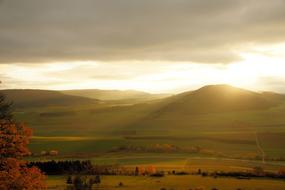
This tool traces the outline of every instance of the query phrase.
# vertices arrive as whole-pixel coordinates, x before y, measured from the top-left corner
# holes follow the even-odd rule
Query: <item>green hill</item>
[[[255,110],[266,109],[277,105],[281,100],[282,95],[277,96],[277,94],[269,96],[269,93],[264,94],[253,92],[251,91],[233,87],[228,85],[208,85],[210,86],[205,86],[197,90],[183,93],[166,99],[160,103],[161,107],[158,111],[158,113],[163,113],[168,112],[172,113],[195,114],[203,114],[212,113],[227,112],[238,111]]]
[[[43,107],[54,106],[68,106],[83,105],[94,104],[99,103],[99,100],[91,99],[82,97],[67,95],[57,91],[43,90],[21,89],[14,89],[12,90],[0,90],[0,93],[4,94],[7,98],[8,101],[12,101],[13,102],[15,107],[18,108]]]
[[[274,157],[285,156],[284,148],[285,128],[285,95],[273,93],[259,93],[224,85],[212,85],[166,98],[132,105],[113,104],[112,99],[104,102],[84,97],[73,96],[54,91],[30,90],[8,90],[0,91],[22,108],[15,113],[15,118],[26,123],[34,129],[34,135],[39,137],[31,142],[32,151],[39,151],[45,149],[57,149],[64,152],[89,152],[119,150],[117,146],[131,146],[131,150],[142,147],[151,147],[156,144],[170,144],[182,150],[186,150],[199,146],[205,151],[215,155],[223,154],[247,157],[259,155],[256,145],[256,133],[267,155]],[[76,137],[74,142],[64,137]]]
[[[256,130],[269,131],[285,129],[285,121],[284,117],[285,111],[285,104],[284,95],[278,94],[258,93],[226,85],[209,85],[196,90],[179,94],[145,106],[147,111],[143,112],[147,114],[139,120],[130,124],[126,128],[130,130],[146,132],[151,131],[152,135],[191,135],[199,133],[234,133],[238,131],[244,133],[251,133]]]

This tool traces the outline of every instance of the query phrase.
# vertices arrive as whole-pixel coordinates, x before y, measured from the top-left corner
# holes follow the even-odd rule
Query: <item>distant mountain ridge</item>
[[[167,94],[152,94],[144,92],[132,90],[120,91],[122,90],[100,90],[96,89],[76,90],[66,90],[62,91],[44,90],[20,89],[4,90],[0,90],[10,101],[13,101],[16,107],[58,106],[65,106],[93,104],[97,104],[106,101],[122,104],[135,104],[139,103],[150,102],[150,106],[160,114],[164,113],[199,114],[224,112],[254,110],[266,109],[285,101],[285,95],[269,92],[259,93],[226,85],[208,85],[196,90],[186,92],[171,96]]]
[[[146,92],[134,90],[111,90],[91,89],[81,89],[79,90],[68,90],[60,91],[63,93],[69,95],[79,96],[83,97],[92,98],[109,101],[115,101],[122,100],[131,101],[135,103],[140,103],[140,102],[152,100],[164,98],[170,95],[168,94],[151,94]]]

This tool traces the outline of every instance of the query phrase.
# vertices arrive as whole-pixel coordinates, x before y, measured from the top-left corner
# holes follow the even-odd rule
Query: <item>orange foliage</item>
[[[139,167],[138,168],[138,175],[144,175],[145,173],[145,168],[141,166]]]
[[[15,158],[20,158],[22,157],[30,154],[30,152],[27,147],[30,138],[32,134],[32,130],[31,129],[26,127],[22,124],[17,124],[6,121],[0,121],[0,152],[1,158],[6,157],[6,158],[10,157]]]
[[[22,189],[29,190],[34,190],[47,189],[43,181],[45,177],[38,168],[34,167],[30,168],[27,167],[26,162],[21,160],[22,157],[31,154],[27,146],[29,142],[30,137],[32,134],[32,130],[26,127],[22,124],[17,124],[7,121],[0,120],[0,190],[8,190],[13,189],[18,190]]]
[[[285,167],[279,169],[279,174],[283,176],[285,176]]]
[[[146,171],[147,171],[148,174],[152,174],[156,173],[156,168],[153,166],[148,166]]]
[[[156,173],[156,168],[153,166],[149,166],[145,167],[141,166],[137,166],[135,171],[136,175],[150,175]]]
[[[18,190],[22,189],[29,190],[37,190],[46,189],[46,187],[43,181],[45,177],[38,168],[34,167],[30,168],[26,167],[26,163],[22,161],[20,161],[14,158],[7,158],[1,160],[0,181],[0,189],[3,190],[8,190],[13,189]]]

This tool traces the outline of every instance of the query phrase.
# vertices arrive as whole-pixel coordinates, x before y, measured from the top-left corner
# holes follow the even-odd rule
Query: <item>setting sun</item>
[[[241,60],[237,62],[225,64],[204,64],[192,62],[146,61],[120,61],[116,62],[88,61],[61,62],[45,63],[40,65],[19,63],[14,65],[10,65],[0,64],[0,74],[7,76],[3,85],[12,88],[41,88],[62,90],[65,89],[91,89],[95,88],[102,89],[117,89],[122,90],[133,89],[156,93],[168,92],[172,93],[192,89],[208,84],[215,84],[219,83],[228,84],[240,87],[262,91],[269,90],[273,90],[283,92],[284,86],[279,82],[285,79],[285,59],[281,54],[275,55],[268,55],[263,52],[253,53],[248,53],[240,52]],[[21,81],[21,84],[14,83],[13,81]]]

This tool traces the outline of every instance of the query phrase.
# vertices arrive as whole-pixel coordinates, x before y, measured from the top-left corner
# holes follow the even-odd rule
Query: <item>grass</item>
[[[231,178],[218,178],[216,179],[208,177],[204,177],[188,175],[186,176],[168,176],[161,178],[156,178],[136,176],[137,177],[129,176],[102,176],[101,181],[103,182],[96,187],[94,185],[94,189],[104,189],[113,190],[117,189],[126,190],[159,190],[162,188],[177,190],[187,190],[191,188],[194,189],[197,187],[202,187],[206,190],[211,190],[212,188],[216,188],[220,190],[235,190],[238,188],[249,190],[283,190],[285,187],[285,182],[280,180],[260,179],[242,180]],[[66,177],[62,176],[49,176],[47,182],[50,189],[64,189],[64,185]],[[122,181],[123,186],[119,188],[118,184]]]
[[[181,149],[185,149],[193,147],[201,147],[206,152],[211,152],[216,155],[226,155],[229,157],[254,157],[260,154],[256,145],[254,133],[236,132],[227,133],[223,132],[219,133],[201,133],[188,135],[162,136],[152,136],[149,130],[148,136],[136,135],[129,135],[133,138],[125,138],[124,136],[113,134],[111,135],[99,136],[55,136],[51,137],[43,136],[34,136],[29,146],[34,153],[39,153],[44,150],[58,150],[61,154],[84,153],[104,153],[109,152],[117,147],[131,145],[135,147],[150,147],[159,144],[168,144],[176,146]],[[283,140],[285,136],[285,133],[264,133],[258,133],[261,144],[267,156],[277,158],[285,155],[285,143]]]
[[[152,165],[159,169],[166,170],[171,170],[173,169],[193,172],[202,169],[208,171],[239,171],[250,170],[254,167],[259,166],[267,170],[276,172],[281,168],[285,166],[285,162],[281,162],[269,161],[263,164],[262,161],[250,160],[233,159],[216,157],[209,157],[197,154],[173,153],[116,153],[94,154],[82,154],[75,154],[53,157],[33,157],[27,158],[31,161],[37,161],[60,160],[91,160],[93,165],[117,165],[129,167],[142,166],[147,166]]]

